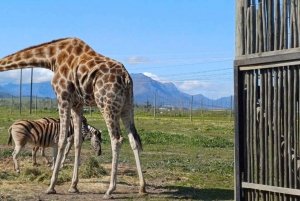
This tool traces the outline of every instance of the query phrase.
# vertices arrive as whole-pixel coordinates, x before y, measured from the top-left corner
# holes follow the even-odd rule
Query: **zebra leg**
[[[66,101],[61,101],[60,97],[58,96],[60,111],[59,109],[60,117],[60,132],[58,144],[58,152],[56,158],[55,164],[50,183],[50,185],[46,191],[44,192],[47,194],[55,194],[56,192],[54,188],[57,180],[60,167],[60,164],[65,147],[67,143],[67,134],[69,129],[70,121],[70,104]]]
[[[40,147],[34,146],[32,150],[32,162],[33,166],[36,166],[37,165],[36,160],[36,154],[39,148]]]
[[[41,147],[40,146],[40,150],[39,148],[42,157],[43,157],[45,163],[49,165],[47,166],[50,166],[50,162],[47,158],[45,154],[45,148]]]
[[[78,179],[78,172],[80,156],[82,141],[82,120],[83,112],[82,107],[80,108],[72,108],[72,114],[74,126],[74,144],[75,152],[74,169],[73,174],[72,183],[69,189],[68,188],[68,192],[73,193],[77,193],[80,191],[77,189]]]
[[[73,143],[74,143],[74,135],[73,135],[69,137],[68,136],[67,143],[64,154],[62,160],[61,165],[61,169],[64,165],[64,161],[65,162],[67,155],[68,157],[68,153],[69,153]]]
[[[22,148],[22,146],[18,145],[16,145],[14,150],[12,154],[14,163],[14,168],[17,173],[20,173],[19,165],[18,164],[17,157]]]

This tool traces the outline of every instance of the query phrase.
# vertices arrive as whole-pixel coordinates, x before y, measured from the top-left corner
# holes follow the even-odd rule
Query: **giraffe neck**
[[[61,39],[53,41],[39,45],[30,47],[13,54],[0,59],[0,72],[5,71],[24,68],[35,68],[40,67],[48,69],[53,71],[53,72],[57,71],[57,66],[62,66],[64,63],[70,67],[70,63],[74,62],[76,56],[80,55],[84,50],[83,50],[87,45],[82,41],[76,38],[64,38],[66,39]],[[69,56],[72,55],[72,58]]]

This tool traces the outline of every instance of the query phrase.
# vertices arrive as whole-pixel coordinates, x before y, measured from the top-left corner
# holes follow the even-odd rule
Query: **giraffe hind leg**
[[[135,159],[138,173],[140,182],[140,188],[139,193],[143,195],[147,193],[145,188],[146,184],[144,178],[142,170],[141,165],[139,154],[139,152],[142,148],[142,144],[139,136],[136,130],[133,120],[133,116],[129,115],[127,116],[122,116],[122,121],[125,127],[126,131],[128,135],[129,141],[134,154]]]
[[[121,135],[121,131],[119,123],[119,118],[115,115],[104,115],[106,123],[109,133],[111,141],[112,155],[112,162],[111,175],[110,184],[108,189],[103,198],[104,199],[109,199],[113,198],[111,194],[116,188],[117,176],[117,172],[119,156],[120,151],[123,139]]]

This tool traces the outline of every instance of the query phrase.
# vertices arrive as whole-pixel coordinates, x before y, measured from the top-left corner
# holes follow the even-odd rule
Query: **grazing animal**
[[[79,192],[77,188],[79,159],[82,139],[81,126],[83,113],[82,109],[84,105],[91,106],[97,106],[103,115],[106,123],[111,142],[112,154],[112,163],[110,185],[103,198],[108,199],[112,198],[112,192],[116,189],[118,160],[123,138],[121,134],[120,123],[121,119],[128,135],[129,141],[135,157],[140,184],[140,194],[146,194],[145,183],[140,162],[139,151],[142,151],[142,143],[135,126],[134,119],[133,84],[132,79],[122,63],[109,58],[95,52],[91,47],[81,40],[77,38],[65,38],[30,47],[0,59],[0,72],[17,69],[40,67],[48,69],[54,72],[54,76],[52,80],[52,86],[57,96],[60,121],[60,134],[59,138],[57,159],[50,183],[49,187],[46,191],[47,194],[56,193],[55,187],[60,167],[62,157],[67,141],[68,127],[70,123],[70,116],[72,111],[75,132],[74,137],[75,157],[72,184],[68,191],[76,193]]]
[[[36,165],[36,152],[38,149],[38,147],[53,147],[52,155],[53,159],[53,163],[52,168],[54,168],[57,152],[57,146],[59,135],[60,127],[60,123],[56,121],[49,122],[49,123],[45,122],[45,119],[35,121],[27,120],[21,120],[14,123],[11,126],[8,130],[9,134],[9,138],[8,143],[11,146],[13,138],[15,144],[15,148],[12,154],[13,155],[14,165],[15,170],[19,173],[20,171],[17,159],[18,154],[21,150],[28,142],[34,145],[32,157],[33,165]],[[69,138],[74,132],[74,125],[71,119],[69,129],[67,135]],[[87,133],[88,131],[86,118],[83,119],[82,127],[83,133]]]
[[[83,139],[84,140],[90,139],[91,141],[91,147],[95,152],[96,156],[100,156],[102,152],[101,146],[102,140],[101,135],[101,131],[97,129],[89,124],[88,123],[87,129],[88,127],[88,132],[85,138],[84,136]],[[67,142],[68,142],[66,146],[62,161],[61,162],[61,167],[63,167],[67,156],[71,148],[74,143],[74,135],[73,135],[69,137],[68,136]]]
[[[83,140],[91,140],[91,147],[95,152],[96,156],[100,156],[102,151],[101,148],[102,139],[101,136],[101,130],[96,129],[96,128],[89,124],[87,124],[87,128],[88,132],[86,134],[84,130],[82,130],[85,135],[83,136]],[[73,134],[67,138],[67,143],[63,157],[61,164],[61,167],[65,166],[64,165],[65,160],[71,148],[74,143],[74,136]],[[49,162],[46,156],[45,155],[45,151],[44,147],[39,147],[35,146],[33,149],[33,151],[34,151],[32,155],[33,157],[33,165],[36,165],[36,153],[39,148],[40,151],[42,156],[47,164],[49,164]],[[37,120],[34,121],[46,122],[44,123],[56,122],[60,123],[60,119],[44,117],[44,118]]]

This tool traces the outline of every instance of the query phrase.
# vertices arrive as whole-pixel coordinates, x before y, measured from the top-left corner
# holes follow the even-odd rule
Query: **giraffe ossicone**
[[[72,114],[74,125],[74,144],[75,152],[74,169],[72,183],[69,192],[79,192],[77,188],[78,178],[78,169],[82,138],[81,128],[83,112],[82,107],[85,105],[98,107],[103,115],[110,136],[112,148],[112,166],[110,184],[108,189],[104,196],[105,199],[112,198],[112,192],[116,189],[117,171],[119,154],[123,138],[121,134],[120,123],[121,119],[128,135],[135,158],[140,182],[140,194],[146,194],[145,183],[140,163],[139,152],[142,148],[141,140],[136,130],[134,122],[133,99],[133,83],[129,74],[122,63],[97,53],[91,47],[81,40],[77,38],[64,38],[45,43],[27,48],[5,57],[0,60],[0,72],[17,69],[42,67],[55,72],[52,81],[52,86],[57,96],[60,120],[61,120],[57,159],[51,179],[50,185],[45,193],[56,193],[55,188],[63,152],[67,142],[67,134],[70,121],[70,117]]]

